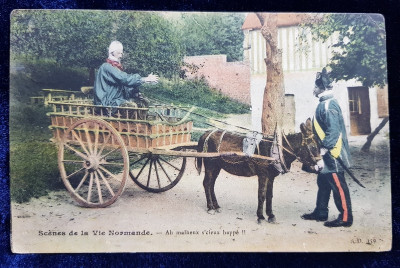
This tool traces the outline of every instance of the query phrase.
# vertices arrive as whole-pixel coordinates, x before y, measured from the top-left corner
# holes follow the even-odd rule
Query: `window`
[[[352,90],[350,91],[349,92],[349,110],[351,113],[355,113],[362,114],[361,106],[361,102],[359,92],[355,91],[357,90]]]

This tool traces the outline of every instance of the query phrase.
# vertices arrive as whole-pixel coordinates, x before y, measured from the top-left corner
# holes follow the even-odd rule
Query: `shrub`
[[[19,203],[26,202],[32,197],[39,197],[48,193],[48,191],[59,189],[63,186],[62,185],[57,165],[57,149],[55,145],[47,142],[30,142],[14,144],[10,150],[10,177],[11,199],[12,200]]]
[[[89,82],[88,76],[89,72],[87,68],[73,68],[65,66],[61,66],[59,63],[50,61],[39,61],[35,62],[26,64],[26,68],[30,76],[38,83],[42,84],[45,88],[49,88],[69,90],[74,90],[79,91],[81,86],[86,86]]]
[[[50,120],[45,114],[50,111],[50,108],[39,106],[28,105],[20,102],[14,102],[10,107],[10,118],[9,122],[10,136],[11,147],[14,142],[41,141],[47,141],[51,138],[51,133],[48,127],[50,124]]]
[[[89,85],[88,72],[87,68],[72,68],[61,66],[58,63],[50,61],[26,61],[19,63],[23,68],[22,70],[11,74],[10,77],[10,89],[11,99],[21,101],[27,101],[29,97],[38,96],[42,93],[41,90],[46,88],[55,89],[72,90],[79,91],[81,87]]]
[[[48,108],[37,106],[33,106],[18,102],[14,102],[10,108],[10,161],[10,176],[11,200],[18,202],[26,202],[32,197],[39,197],[46,194],[49,190],[59,189],[62,184],[60,178],[57,163],[57,147],[48,141],[51,136],[51,132],[48,128],[50,121],[46,114]]]
[[[186,104],[193,105],[213,110],[222,113],[245,113],[249,112],[250,106],[233,100],[217,91],[218,90],[211,89],[203,79],[198,80],[181,80],[174,82],[162,80],[157,85],[145,86],[142,87],[142,92],[147,96],[168,102],[172,100],[174,104]]]

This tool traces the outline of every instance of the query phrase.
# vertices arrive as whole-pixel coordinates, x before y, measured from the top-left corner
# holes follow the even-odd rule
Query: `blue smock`
[[[139,92],[138,88],[142,83],[142,77],[138,74],[130,74],[126,73],[106,62],[101,65],[96,75],[94,87],[94,105],[111,106],[119,106],[124,103],[134,95],[132,94]]]

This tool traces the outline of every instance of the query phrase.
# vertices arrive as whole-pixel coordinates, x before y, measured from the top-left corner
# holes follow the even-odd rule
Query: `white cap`
[[[121,50],[121,51],[123,50],[123,46],[121,42],[117,41],[112,41],[108,49],[108,53],[111,54],[113,52],[118,51],[116,50]]]

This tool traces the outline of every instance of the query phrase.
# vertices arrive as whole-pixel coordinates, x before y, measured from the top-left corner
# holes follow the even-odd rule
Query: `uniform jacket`
[[[141,76],[137,74],[128,74],[111,65],[111,64],[106,62],[101,65],[97,73],[94,86],[94,105],[113,106],[119,106],[132,96],[134,92],[135,93],[139,91],[138,88],[142,83]]]
[[[329,150],[323,157],[324,163],[324,167],[321,173],[332,173],[345,171],[336,158],[341,157],[343,163],[349,168],[351,165],[351,160],[347,137],[346,130],[341,109],[336,99],[331,95],[325,95],[320,98],[320,102],[317,106],[314,121],[315,119],[326,136],[319,142],[321,146]],[[315,134],[320,138],[320,134],[316,129],[316,123],[313,124]]]

